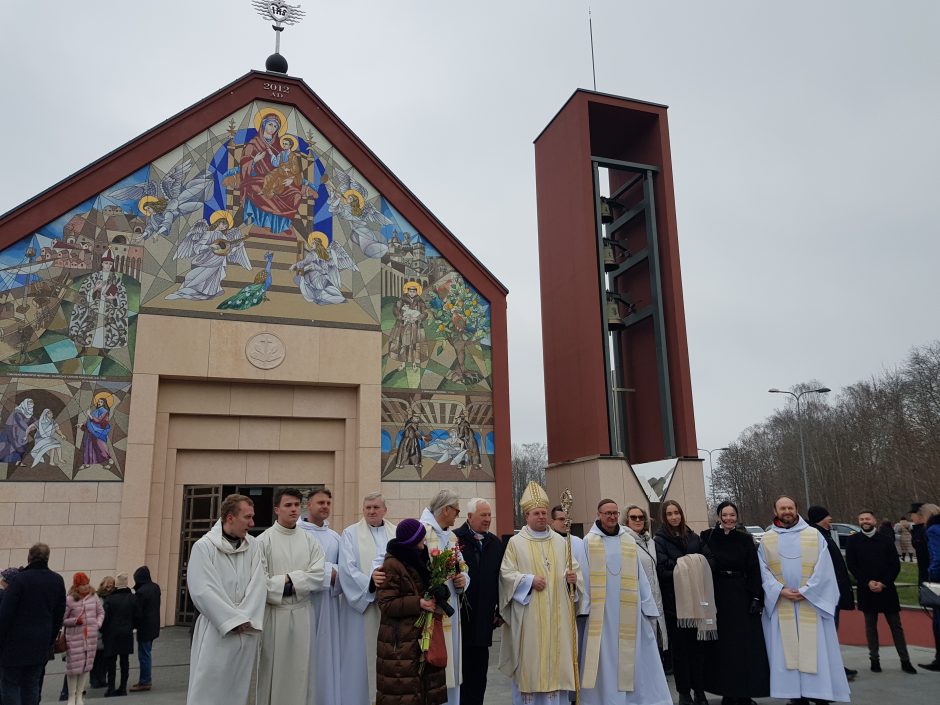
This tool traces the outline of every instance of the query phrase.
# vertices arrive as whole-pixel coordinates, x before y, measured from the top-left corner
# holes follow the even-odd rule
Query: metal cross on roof
[[[260,16],[273,22],[272,28],[276,33],[276,41],[275,52],[280,54],[280,34],[283,30],[285,25],[290,26],[294,25],[301,21],[305,15],[300,5],[292,5],[281,2],[274,2],[266,0],[252,0],[252,4]]]

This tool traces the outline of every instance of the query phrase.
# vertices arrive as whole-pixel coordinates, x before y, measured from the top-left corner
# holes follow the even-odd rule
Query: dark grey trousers
[[[910,661],[899,612],[883,613],[890,629],[895,646],[901,661]],[[877,625],[879,613],[875,612],[864,612],[866,635],[869,651],[870,659],[875,660],[879,658],[879,643]]]

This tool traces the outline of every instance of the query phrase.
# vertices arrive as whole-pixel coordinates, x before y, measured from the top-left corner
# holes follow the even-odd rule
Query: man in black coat
[[[913,502],[910,509],[912,526],[911,527],[911,538],[917,563],[918,573],[918,584],[928,581],[928,569],[930,561],[926,532],[926,526],[924,517],[920,515],[920,510],[924,503],[922,502]]]
[[[460,705],[482,705],[486,687],[489,656],[493,630],[501,624],[497,611],[499,572],[504,551],[503,543],[493,534],[488,531],[492,518],[491,505],[481,498],[473,498],[467,505],[467,522],[454,531],[468,567],[470,581],[461,609],[462,671],[463,680],[460,690]]]
[[[28,566],[18,573],[4,592],[4,597],[0,605],[0,690],[2,702],[38,704],[45,665],[51,655],[53,644],[62,625],[65,608],[65,585],[62,577],[48,568],[50,550],[47,544],[37,543],[28,550]]]
[[[900,570],[900,563],[893,539],[878,531],[878,521],[870,510],[859,513],[858,521],[861,531],[848,537],[846,548],[846,559],[849,569],[856,579],[858,594],[858,604],[865,617],[866,632],[872,672],[881,672],[879,653],[879,642],[877,626],[878,614],[883,613],[890,628],[896,649],[900,657],[902,670],[913,675],[917,671],[911,664],[901,623],[899,599],[894,582]]]
[[[130,692],[150,691],[152,686],[152,649],[153,641],[159,636],[160,628],[161,588],[152,580],[148,566],[142,566],[135,571],[133,576],[135,583],[134,589],[136,604],[135,624],[137,632],[139,671],[139,682],[129,688]]]
[[[811,506],[807,512],[808,524],[820,532],[824,538],[833,565],[840,596],[836,609],[834,620],[837,631],[839,623],[839,614],[841,610],[855,610],[855,599],[848,571],[842,554],[831,534],[831,526],[832,518],[827,509],[821,506]],[[848,680],[853,680],[858,675],[856,670],[844,667],[845,672]]]

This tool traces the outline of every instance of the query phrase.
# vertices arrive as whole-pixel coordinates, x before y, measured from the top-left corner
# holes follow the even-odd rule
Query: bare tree
[[[547,444],[539,442],[534,443],[513,444],[512,449],[513,504],[514,510],[514,528],[521,528],[524,524],[524,518],[519,507],[519,501],[529,482],[534,481],[545,487],[545,468],[547,464]]]

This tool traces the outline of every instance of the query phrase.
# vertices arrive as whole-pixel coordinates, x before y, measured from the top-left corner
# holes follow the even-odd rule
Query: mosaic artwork
[[[382,330],[383,476],[389,479],[493,479],[490,305],[451,265],[325,138],[297,109],[256,101],[0,252],[0,374],[4,379],[0,474],[5,479],[45,479],[57,469],[63,479],[87,479],[89,472],[119,479],[136,341],[137,316],[142,313],[207,317]],[[109,405],[108,455],[82,455],[91,400],[107,392]],[[43,428],[60,438],[56,465],[47,452],[35,466],[32,451],[40,444],[39,419],[47,411]],[[31,385],[43,390],[49,406],[34,398],[30,415],[20,408]],[[463,444],[461,458],[443,447],[444,443]],[[400,464],[401,458],[415,460],[414,445],[421,451],[421,462]],[[408,424],[413,417],[421,428],[417,438]]]

